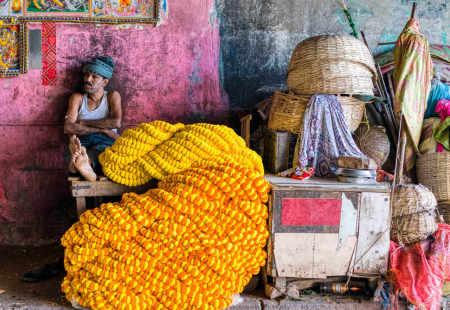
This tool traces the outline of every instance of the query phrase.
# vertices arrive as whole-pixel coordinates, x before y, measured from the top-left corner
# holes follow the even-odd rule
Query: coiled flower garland
[[[150,123],[143,123],[133,129],[128,129],[117,139],[112,147],[106,149],[99,157],[105,175],[115,182],[130,186],[137,186],[147,183],[151,178],[161,179],[172,173],[176,173],[190,167],[195,161],[208,159],[212,157],[218,156],[230,162],[252,167],[263,174],[263,167],[261,159],[254,151],[246,147],[244,140],[240,137],[230,128],[226,126],[203,123],[188,125],[178,124],[172,125],[162,121],[154,121]]]
[[[94,309],[200,309],[223,309],[231,305],[231,295],[241,292],[253,274],[258,274],[260,266],[265,264],[266,254],[264,248],[268,235],[266,220],[269,214],[264,204],[268,198],[269,184],[258,170],[228,162],[220,157],[209,161],[197,162],[193,167],[176,174],[171,174],[160,182],[157,188],[140,195],[133,193],[124,194],[120,203],[108,203],[82,214],[79,221],[70,228],[62,238],[62,244],[65,248],[65,267],[68,273],[61,286],[69,301],[75,300],[82,306]]]

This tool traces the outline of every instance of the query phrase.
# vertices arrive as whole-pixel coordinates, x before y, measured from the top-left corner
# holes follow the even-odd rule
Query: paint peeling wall
[[[324,34],[349,34],[351,30],[337,0],[264,0],[216,0],[221,23],[221,51],[223,86],[229,96],[231,108],[251,107],[260,100],[266,98],[275,89],[285,88],[286,73],[290,57],[297,43],[309,37]],[[357,29],[365,32],[370,48],[378,53],[383,50],[377,48],[377,43],[395,41],[410,16],[413,0],[346,0]],[[447,36],[450,32],[450,0],[417,0],[418,6],[416,13],[423,31],[432,43],[449,44]]]
[[[157,119],[188,122],[224,120],[229,108],[251,107],[276,89],[284,88],[287,66],[292,52],[296,44],[307,37],[322,34],[338,34],[349,33],[350,29],[336,0],[200,0],[172,1],[162,0],[161,5],[163,10],[159,27],[135,26],[57,25],[57,85],[42,87],[40,70],[34,70],[17,78],[0,80],[0,176],[0,244],[40,244],[54,240],[63,230],[58,219],[58,212],[67,203],[68,185],[65,181],[65,164],[62,157],[64,138],[62,131],[62,123],[69,95],[79,87],[80,66],[87,56],[109,54],[117,61],[116,73],[110,84],[111,88],[119,90],[123,100],[126,126],[131,127],[142,121]],[[365,31],[371,48],[376,49],[377,42],[395,40],[408,18],[413,0],[346,0],[358,28]],[[450,0],[419,0],[417,16],[430,42],[447,44],[450,27],[449,10]]]
[[[190,0],[184,1],[162,2],[166,10],[159,26],[128,26],[57,24],[57,86],[41,86],[41,70],[33,70],[17,78],[0,80],[0,178],[0,244],[41,244],[55,240],[64,229],[61,223],[61,208],[67,204],[68,186],[66,180],[66,166],[62,157],[65,138],[61,131],[68,98],[80,85],[80,66],[88,56],[108,54],[116,61],[115,75],[108,86],[121,92],[124,111],[124,126],[132,127],[140,122],[160,119],[175,122],[192,122],[202,120],[224,120],[227,116],[228,106],[220,91],[219,80],[219,31],[212,0]],[[40,24],[33,24],[30,28],[40,28]]]

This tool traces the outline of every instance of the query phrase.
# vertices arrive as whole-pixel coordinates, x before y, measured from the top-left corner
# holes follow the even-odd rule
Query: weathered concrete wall
[[[80,66],[88,56],[108,54],[116,61],[115,74],[110,83],[110,87],[121,92],[126,126],[134,126],[140,122],[157,119],[185,122],[226,118],[228,107],[220,92],[219,79],[219,31],[212,0],[189,0],[169,2],[169,17],[158,27],[149,26],[71,25],[57,24],[57,86],[41,86],[41,70],[33,70],[16,78],[0,80],[0,178],[0,244],[38,244],[53,240],[60,230],[55,214],[68,195],[68,185],[65,181],[65,165],[62,155],[65,141],[62,128],[68,96],[80,86]],[[30,27],[40,28],[39,24]]]
[[[123,99],[126,126],[133,126],[142,121],[157,119],[186,122],[199,120],[208,121],[224,118],[229,107],[227,97],[232,108],[250,107],[276,89],[285,88],[285,76],[291,53],[298,42],[310,36],[329,33],[349,33],[350,29],[336,0],[174,0],[168,2],[169,13],[159,27],[144,26],[72,25],[57,24],[57,86],[41,86],[40,70],[33,70],[17,78],[0,80],[0,176],[0,244],[38,244],[53,240],[61,230],[55,215],[68,195],[68,186],[65,181],[65,165],[62,157],[63,143],[62,124],[68,97],[79,85],[80,64],[90,55],[109,54],[117,61],[116,72],[110,86],[120,91]],[[375,49],[377,41],[394,41],[409,17],[412,0],[347,0],[357,27],[365,31],[371,48]],[[449,0],[418,0],[417,16],[425,33],[432,43],[447,43],[450,24],[449,13]]]
[[[221,23],[220,30],[223,86],[229,96],[231,107],[250,107],[269,94],[273,89],[285,88],[285,78],[290,57],[297,43],[308,37],[323,34],[349,34],[351,30],[337,0],[228,0],[216,0]],[[413,0],[346,0],[357,29],[365,32],[370,48],[378,53],[377,43],[395,41],[409,18]],[[447,37],[450,32],[450,0],[417,0],[418,6],[416,13],[423,31],[432,43],[448,44]]]

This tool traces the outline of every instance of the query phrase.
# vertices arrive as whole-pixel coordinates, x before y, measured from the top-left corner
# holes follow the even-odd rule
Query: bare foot
[[[78,146],[79,140],[76,135],[71,135],[69,138],[69,142],[68,147],[71,154],[72,155],[79,150]]]
[[[97,176],[90,164],[90,161],[88,156],[84,147],[81,147],[79,152],[75,152],[72,157],[72,161],[73,161],[75,167],[86,180],[91,181],[95,181]]]
[[[68,147],[71,154],[72,158],[69,164],[68,169],[70,173],[76,173],[77,171],[74,164],[73,159],[73,157],[74,153],[79,152],[81,147],[81,144],[77,136],[75,135],[71,135],[69,138],[69,142]]]

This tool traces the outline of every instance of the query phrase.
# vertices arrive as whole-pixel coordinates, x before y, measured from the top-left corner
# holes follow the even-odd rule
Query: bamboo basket
[[[409,244],[424,240],[430,235],[437,231],[438,227],[436,219],[437,215],[437,209],[436,211],[437,202],[432,192],[424,186],[420,184],[406,184],[396,189],[393,198],[394,204],[393,204],[391,228],[391,239],[396,242],[405,244]]]
[[[276,91],[274,91],[273,101],[269,117],[268,126],[269,129],[281,131],[289,131],[295,134],[301,134],[303,131],[303,121],[307,105],[311,97],[310,95],[298,95]],[[365,102],[350,96],[338,96],[338,99],[343,109],[344,116],[349,127],[350,131],[355,131],[358,127],[363,117],[365,105]]]
[[[362,124],[356,131],[354,139],[361,152],[367,156],[372,159],[377,163],[378,167],[380,167],[385,163],[389,156],[390,150],[390,142],[388,136],[386,135],[386,131],[385,127],[381,126],[372,126],[368,127],[366,124]]]
[[[301,42],[296,47],[290,61],[287,77],[287,81],[288,89],[297,94],[316,94],[320,93],[327,94],[373,94],[373,84],[372,79],[376,72],[374,60],[370,52],[363,42],[351,36],[320,36],[312,37]]]
[[[441,202],[446,201],[450,201],[450,152],[434,152],[436,153],[431,153],[420,155],[417,160],[417,176],[420,183],[431,189],[431,190],[436,197],[437,201]]]

